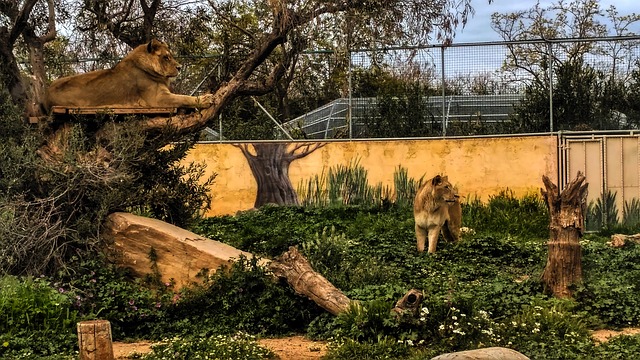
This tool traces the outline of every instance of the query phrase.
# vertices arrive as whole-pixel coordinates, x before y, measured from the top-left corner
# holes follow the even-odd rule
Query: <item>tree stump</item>
[[[113,360],[114,356],[110,323],[106,320],[93,320],[89,321],[78,322],[77,326],[80,360]]]
[[[548,243],[548,259],[542,277],[546,290],[558,298],[570,298],[572,294],[570,285],[580,282],[582,278],[581,259],[581,247],[579,241],[583,234],[584,220],[588,190],[588,183],[583,183],[586,179],[583,173],[578,172],[576,179],[570,182],[560,194],[557,186],[547,177],[543,175],[543,180],[546,190],[541,188],[541,193],[549,210],[550,216],[550,239]]]
[[[289,250],[278,257],[268,264],[268,268],[278,277],[286,279],[289,285],[293,288],[296,293],[306,296],[327,311],[334,315],[337,315],[349,309],[351,300],[325,278],[321,275],[313,270],[307,259],[296,248],[292,246]]]
[[[397,302],[395,306],[392,310],[398,314],[406,313],[407,312],[416,317],[419,313],[421,304],[424,296],[422,292],[416,289],[411,289],[399,300]]]

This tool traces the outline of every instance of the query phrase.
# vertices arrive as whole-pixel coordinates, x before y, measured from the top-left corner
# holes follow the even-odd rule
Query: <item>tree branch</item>
[[[27,22],[31,12],[38,0],[27,0],[15,19],[14,23],[8,38],[9,44],[13,45],[24,29],[27,25]]]

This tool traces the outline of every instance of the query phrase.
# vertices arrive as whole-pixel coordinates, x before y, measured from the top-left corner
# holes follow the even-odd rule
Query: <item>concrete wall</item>
[[[368,172],[368,178],[371,185],[379,183],[393,187],[393,174],[398,165],[408,169],[408,175],[416,179],[421,177],[430,178],[438,174],[446,174],[462,195],[472,198],[476,196],[484,200],[500,191],[508,188],[518,196],[533,192],[538,193],[542,184],[541,175],[548,175],[557,184],[558,161],[556,136],[529,136],[524,137],[467,138],[459,139],[337,141],[327,143],[308,155],[292,162],[289,171],[289,177],[295,190],[300,183],[339,164],[347,165],[357,160]],[[206,162],[208,174],[217,173],[217,178],[211,190],[213,195],[212,208],[207,215],[233,214],[237,211],[252,208],[256,198],[257,186],[245,157],[236,145],[224,143],[205,143],[197,145],[186,161]],[[301,143],[293,143],[289,145],[291,149]]]

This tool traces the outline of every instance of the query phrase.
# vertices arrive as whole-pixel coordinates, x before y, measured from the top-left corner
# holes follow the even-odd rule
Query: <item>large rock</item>
[[[153,273],[150,255],[153,249],[156,255],[155,264],[163,282],[175,281],[177,289],[200,280],[195,276],[204,268],[215,271],[222,266],[227,266],[242,255],[252,259],[252,254],[214,240],[208,239],[186,230],[159,220],[126,213],[118,212],[108,216],[105,225],[105,235],[113,241],[117,256],[116,260],[119,265],[130,268],[136,276],[142,277]],[[266,266],[267,260],[261,260],[262,264]]]
[[[486,348],[443,354],[430,359],[432,360],[529,360],[528,357],[514,350],[501,347],[489,347],[491,348]]]

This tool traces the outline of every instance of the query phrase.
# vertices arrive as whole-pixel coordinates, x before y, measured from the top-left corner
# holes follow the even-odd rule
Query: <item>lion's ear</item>
[[[157,50],[160,45],[160,43],[158,40],[154,39],[152,39],[147,45],[147,52],[150,53],[155,52],[153,51]]]
[[[432,185],[434,186],[440,184],[442,181],[442,177],[440,175],[436,175],[432,180]]]

